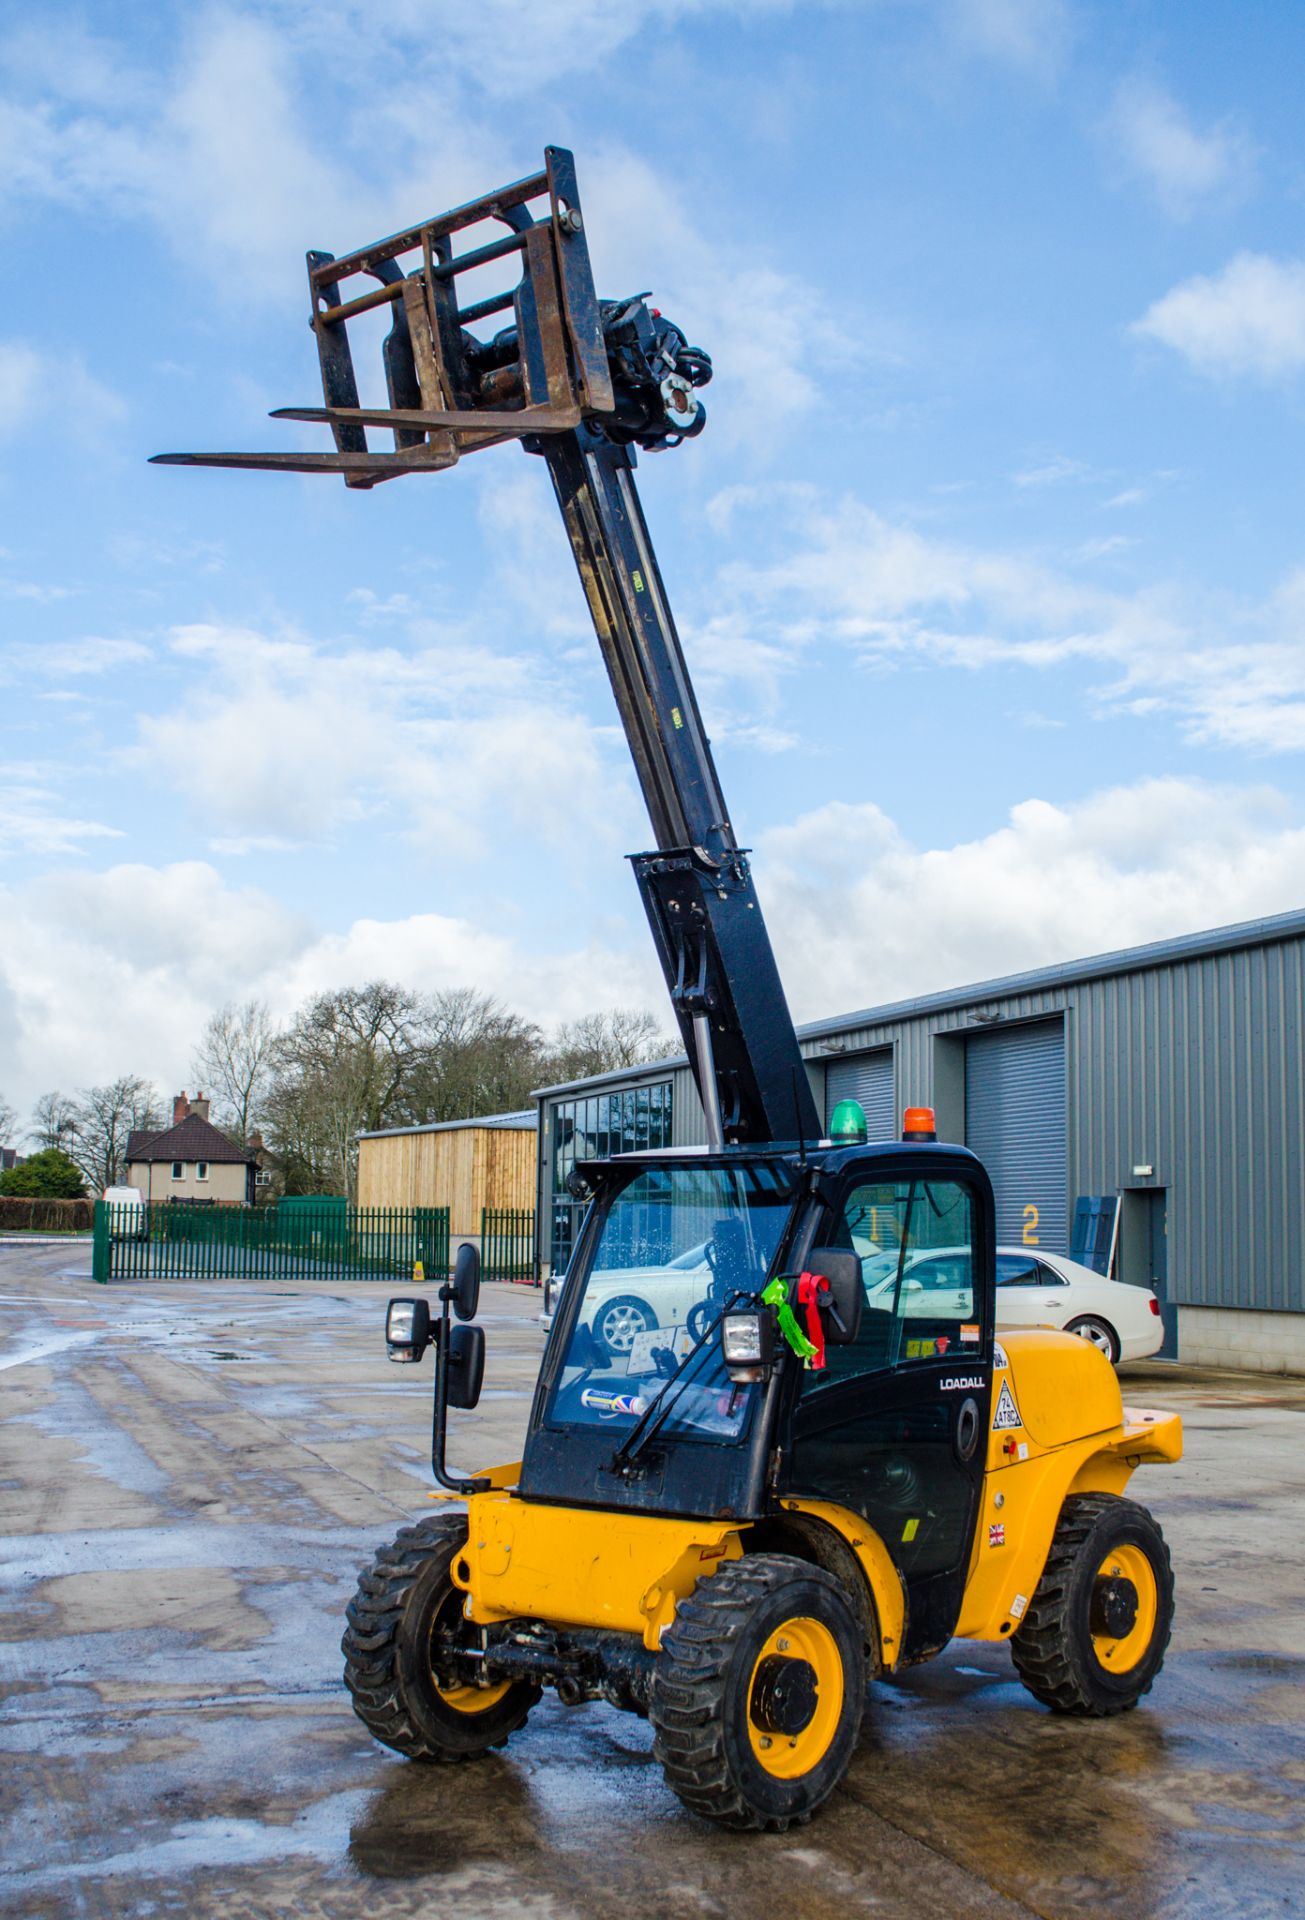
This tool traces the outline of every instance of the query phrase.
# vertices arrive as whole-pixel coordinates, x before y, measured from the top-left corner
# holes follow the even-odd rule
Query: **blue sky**
[[[741,837],[748,841],[799,1018],[1299,905],[1305,892],[1305,564],[1299,475],[1305,393],[1305,178],[1295,77],[1305,56],[1305,14],[1295,7],[1058,0],[658,0],[489,0],[458,10],[412,0],[260,0],[244,7],[0,8],[0,172],[8,295],[0,322],[0,1091],[14,1101],[134,1069],[179,1086],[208,1011],[255,992],[286,1013],[310,990],[385,973],[419,987],[476,984],[547,1024],[614,1000],[665,1007],[624,855],[648,835],[544,470],[512,447],[363,495],[332,480],[149,469],[157,449],[308,445],[314,431],[266,421],[268,408],[318,398],[302,252],[341,251],[535,169],[548,140],[574,147],[602,292],[647,289],[717,361],[702,438],[639,466],[640,484]]]

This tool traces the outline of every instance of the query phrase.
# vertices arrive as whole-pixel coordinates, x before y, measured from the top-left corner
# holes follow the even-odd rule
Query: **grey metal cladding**
[[[906,1104],[936,1104],[936,1056],[959,1050],[968,1035],[1061,1015],[1065,1032],[1067,1203],[1078,1194],[1161,1188],[1167,1194],[1169,1297],[1180,1304],[1305,1311],[1305,912],[1106,956],[1114,965],[1087,961],[814,1023],[801,1029],[802,1050],[813,1074],[828,1074],[844,1056],[891,1047],[895,1066],[895,1123]],[[675,1072],[675,1139],[687,1145],[703,1137],[695,1089],[681,1060]]]

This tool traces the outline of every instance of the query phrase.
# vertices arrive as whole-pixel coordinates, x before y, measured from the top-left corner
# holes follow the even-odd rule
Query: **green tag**
[[[763,1302],[776,1310],[780,1331],[792,1350],[803,1360],[811,1358],[818,1350],[802,1331],[788,1301],[788,1284],[783,1277],[778,1276],[768,1284],[761,1297]]]

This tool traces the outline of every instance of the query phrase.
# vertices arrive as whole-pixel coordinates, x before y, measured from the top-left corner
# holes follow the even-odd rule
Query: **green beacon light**
[[[868,1128],[865,1113],[859,1102],[851,1099],[839,1100],[834,1108],[830,1123],[830,1138],[833,1143],[843,1145],[866,1144],[868,1135]]]

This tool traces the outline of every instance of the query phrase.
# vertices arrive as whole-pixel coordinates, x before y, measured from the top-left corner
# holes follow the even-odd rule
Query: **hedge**
[[[88,1199],[58,1199],[0,1196],[0,1231],[89,1232],[93,1224],[93,1202]]]

